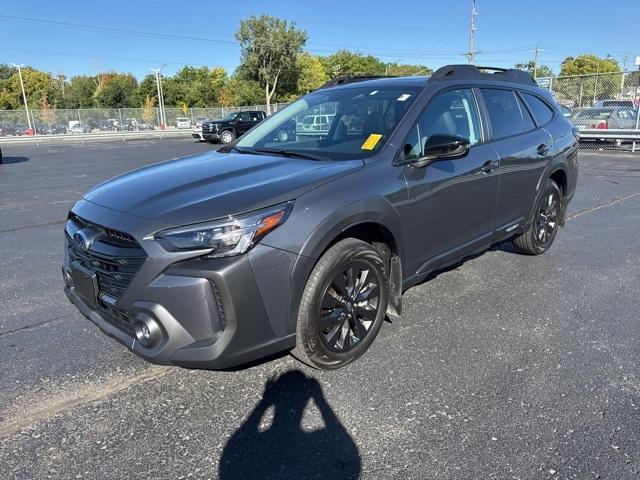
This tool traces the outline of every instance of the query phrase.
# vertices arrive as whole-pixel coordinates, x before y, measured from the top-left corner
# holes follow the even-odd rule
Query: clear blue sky
[[[112,70],[131,72],[141,79],[150,69],[166,63],[165,74],[172,74],[184,65],[224,66],[230,73],[239,62],[239,48],[233,36],[240,20],[254,14],[266,13],[294,21],[308,32],[307,50],[315,54],[326,55],[343,48],[374,54],[386,61],[423,64],[435,68],[444,64],[464,62],[463,52],[467,50],[471,0],[403,0],[243,1],[174,0],[170,1],[138,0],[81,1],[3,0],[0,10],[0,63],[23,63],[48,71],[67,75],[94,74],[98,71]],[[534,45],[540,45],[539,63],[550,65],[556,72],[563,57],[582,53],[609,54],[622,63],[625,52],[629,54],[628,65],[632,70],[635,56],[640,54],[640,0],[577,1],[545,0],[526,2],[515,0],[477,0],[477,18],[476,49],[482,51],[476,62],[484,65],[507,66],[532,59]],[[7,16],[76,24],[76,26],[25,20]]]

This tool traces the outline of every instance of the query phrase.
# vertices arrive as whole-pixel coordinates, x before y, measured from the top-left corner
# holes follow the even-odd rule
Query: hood
[[[160,220],[173,225],[184,225],[247,212],[296,198],[316,187],[332,179],[360,169],[363,165],[362,160],[338,161],[320,161],[276,156],[211,152],[207,154],[169,161],[138,169],[98,185],[89,191],[84,198],[88,201],[118,211],[152,219]]]

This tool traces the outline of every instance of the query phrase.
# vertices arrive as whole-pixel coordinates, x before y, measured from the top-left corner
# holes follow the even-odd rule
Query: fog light
[[[134,326],[136,338],[142,346],[149,348],[153,347],[159,343],[162,336],[162,330],[156,321],[149,317],[145,316],[137,319]]]

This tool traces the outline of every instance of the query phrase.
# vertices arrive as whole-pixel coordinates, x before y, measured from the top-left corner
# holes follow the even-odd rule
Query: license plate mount
[[[95,309],[97,305],[97,278],[95,272],[87,269],[79,264],[76,263],[71,265],[71,277],[73,281],[73,287],[75,292],[89,305]]]

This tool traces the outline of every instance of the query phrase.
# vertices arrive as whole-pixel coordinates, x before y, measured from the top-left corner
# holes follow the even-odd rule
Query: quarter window
[[[547,123],[552,119],[553,115],[553,110],[544,102],[535,96],[527,93],[523,93],[526,102],[531,109],[534,115],[537,120],[539,125],[543,125]]]
[[[405,140],[403,148],[404,158],[408,159],[419,158],[423,153],[425,145],[431,136],[438,134],[456,135],[468,139],[471,144],[478,143],[481,139],[481,130],[478,112],[473,94],[470,89],[460,89],[447,91],[437,94],[430,100],[425,109]]]
[[[486,105],[489,118],[492,126],[493,138],[497,139],[521,133],[525,130],[523,118],[514,92],[510,90],[494,89],[481,89],[484,100]]]
[[[529,131],[536,128],[535,122],[534,122],[533,118],[524,104],[520,98],[516,96],[521,112],[523,119],[525,130]]]

